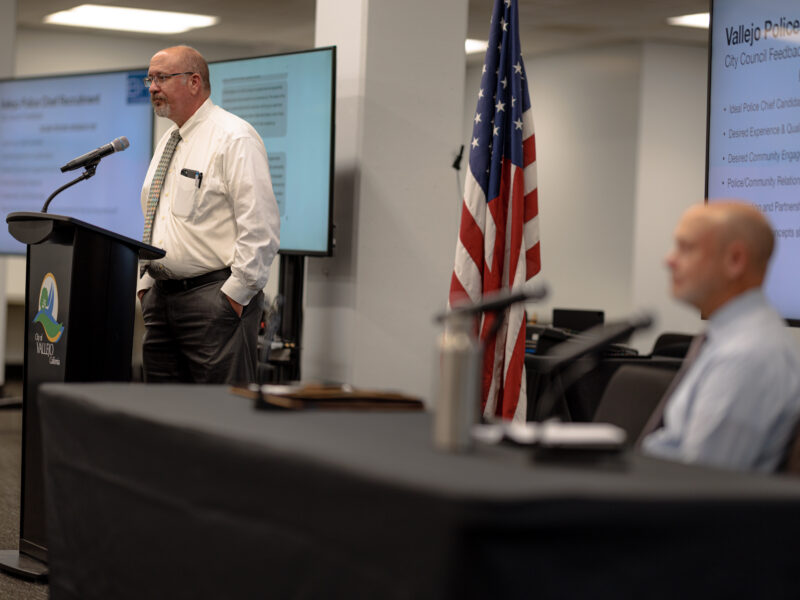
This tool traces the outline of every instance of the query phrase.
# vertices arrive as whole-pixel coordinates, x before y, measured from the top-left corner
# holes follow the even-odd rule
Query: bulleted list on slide
[[[778,242],[766,288],[771,299],[784,314],[797,308],[796,298],[800,297],[800,277],[789,278],[784,275],[794,270],[800,241],[800,4],[791,0],[716,0],[712,17],[708,125],[708,196],[710,202],[731,198],[746,200],[757,206],[770,220]]]

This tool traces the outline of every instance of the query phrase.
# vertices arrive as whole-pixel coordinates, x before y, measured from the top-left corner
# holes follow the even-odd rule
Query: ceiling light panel
[[[218,22],[219,18],[215,16],[173,12],[98,5],[92,4],[84,4],[73,8],[48,15],[43,19],[45,23],[91,28],[159,34],[171,34],[180,33],[193,29],[212,26]]]
[[[694,14],[690,14],[668,18],[667,21],[670,25],[698,28],[702,28],[709,29],[710,17],[709,13],[696,13]]]

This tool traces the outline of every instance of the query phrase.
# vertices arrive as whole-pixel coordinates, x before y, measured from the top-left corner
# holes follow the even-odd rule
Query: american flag
[[[539,236],[535,141],[532,113],[519,39],[517,0],[495,0],[474,122],[459,234],[449,299],[450,307],[467,299],[475,303],[487,294],[504,289],[518,290],[541,269]],[[483,411],[485,416],[525,421],[527,402],[524,360],[525,350],[526,316],[523,304],[517,304],[499,315],[484,314],[480,328],[480,339],[486,344],[482,377]],[[497,318],[503,319],[494,339],[488,339]]]

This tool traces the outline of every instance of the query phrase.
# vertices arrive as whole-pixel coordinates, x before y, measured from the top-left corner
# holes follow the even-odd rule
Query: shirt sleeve
[[[261,140],[250,137],[240,137],[233,141],[224,158],[225,180],[236,223],[236,235],[234,243],[234,258],[231,266],[232,274],[222,287],[222,291],[238,303],[245,305],[266,285],[271,265],[279,247],[280,216],[271,181],[266,151]]]
[[[768,362],[738,353],[734,355],[720,356],[709,365],[697,387],[690,418],[679,451],[681,458],[686,461],[733,469],[751,469],[764,449],[764,442],[783,409],[781,398],[788,392],[781,383],[782,377]]]
[[[140,291],[148,289],[153,286],[155,281],[153,277],[148,273],[144,273],[140,278],[137,285],[137,295]]]

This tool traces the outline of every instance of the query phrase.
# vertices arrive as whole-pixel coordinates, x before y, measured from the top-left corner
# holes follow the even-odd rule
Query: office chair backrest
[[[621,365],[611,378],[601,398],[592,421],[611,423],[626,430],[628,444],[632,445],[638,438],[647,421],[677,372],[677,363],[674,368],[670,368],[639,365]]]
[[[788,445],[786,454],[781,465],[779,467],[779,472],[795,475],[800,475],[800,423],[798,423],[793,430],[793,435]]]
[[[664,356],[669,357],[684,358],[694,336],[690,334],[666,332],[659,335],[654,344],[651,354],[655,356]]]

